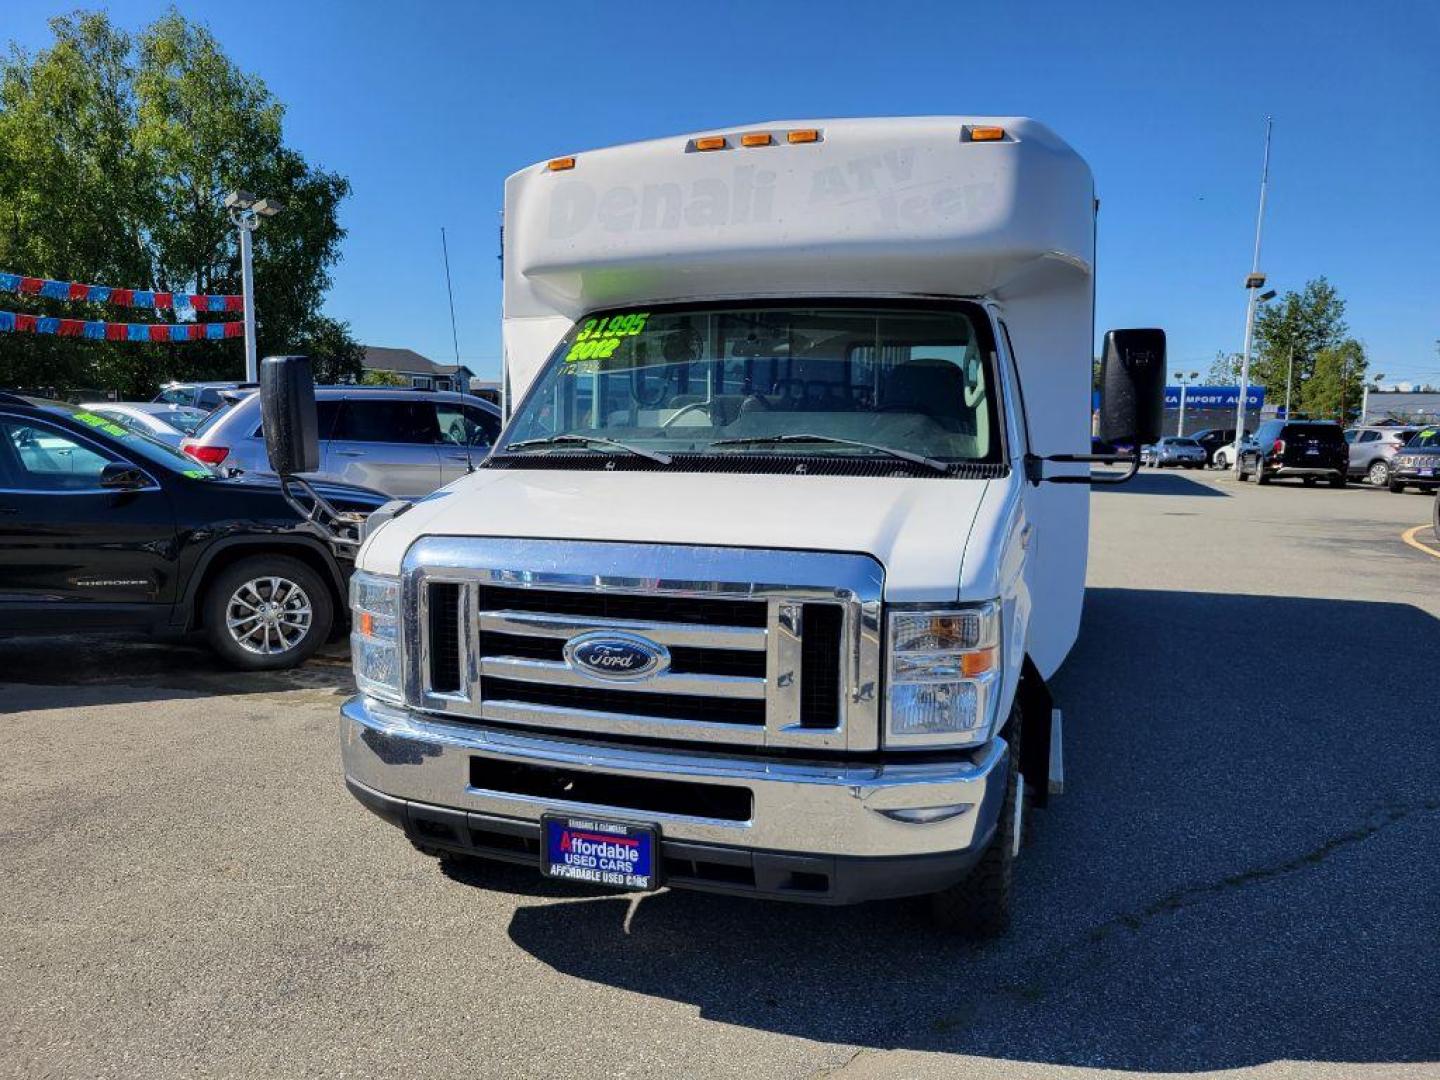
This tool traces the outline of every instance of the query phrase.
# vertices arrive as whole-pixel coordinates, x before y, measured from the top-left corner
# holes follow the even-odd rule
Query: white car
[[[1226,470],[1233,468],[1235,463],[1236,443],[1232,441],[1216,450],[1213,463],[1217,469]],[[1246,451],[1255,449],[1257,445],[1253,436],[1246,435],[1241,444],[1241,450]]]

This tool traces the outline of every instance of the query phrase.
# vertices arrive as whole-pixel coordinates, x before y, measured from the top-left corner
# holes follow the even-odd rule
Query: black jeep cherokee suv
[[[1238,471],[1238,479],[1243,481],[1253,475],[1262,486],[1275,478],[1298,477],[1308,486],[1313,486],[1322,478],[1334,487],[1345,487],[1347,478],[1349,449],[1340,426],[1336,422],[1270,420],[1260,424],[1255,437],[1256,446],[1242,451]]]
[[[120,629],[203,633],[221,657],[241,669],[272,670],[298,665],[328,638],[338,613],[343,619],[349,564],[338,561],[322,532],[290,507],[275,477],[229,476],[105,418],[70,405],[0,392],[0,636]],[[316,486],[340,510],[368,512],[385,503],[384,495],[364,489],[329,484]]]

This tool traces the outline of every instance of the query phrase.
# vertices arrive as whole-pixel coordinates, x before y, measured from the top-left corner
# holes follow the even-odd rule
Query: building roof
[[[1366,401],[1366,421],[1371,422],[1393,416],[1422,421],[1440,417],[1440,393],[1429,392],[1379,391],[1371,390]]]
[[[367,345],[362,365],[364,369],[428,375],[452,375],[464,371],[468,373],[470,369],[462,365],[438,363],[410,349],[372,346]]]

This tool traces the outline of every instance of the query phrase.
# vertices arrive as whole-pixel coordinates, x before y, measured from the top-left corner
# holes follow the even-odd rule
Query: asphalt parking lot
[[[265,679],[228,674],[198,648],[71,639],[0,642],[0,720],[9,750],[0,763],[0,1075],[32,1077],[929,1077],[1038,1077],[1237,1072],[1265,1077],[1440,1077],[1440,545],[1423,529],[1433,555],[1401,539],[1431,515],[1430,499],[1359,488],[1256,487],[1209,474],[1148,472],[1130,486],[1095,493],[1085,627],[1055,687],[1066,712],[1068,792],[1051,806],[1021,864],[1016,928],[1003,941],[979,946],[937,937],[915,903],[823,910],[664,891],[638,900],[544,882],[528,871],[496,866],[476,883],[451,879],[350,798],[339,782],[335,716],[349,677],[339,661]]]

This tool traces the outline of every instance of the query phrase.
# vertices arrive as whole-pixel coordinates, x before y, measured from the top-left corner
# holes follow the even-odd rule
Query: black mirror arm
[[[338,557],[353,558],[361,543],[359,527],[363,520],[357,515],[346,514],[338,510],[308,482],[299,476],[280,476],[281,490],[287,502],[302,518],[315,526],[324,536]],[[310,501],[308,506],[291,491],[292,484],[299,488]]]
[[[1126,483],[1137,474],[1140,466],[1140,453],[1138,447],[1132,454],[1061,454],[1045,456],[1026,454],[1024,460],[1026,480],[1035,486],[1042,482],[1065,484],[1113,485]],[[1092,475],[1078,476],[1044,476],[1043,471],[1044,462],[1070,463],[1124,464],[1128,466],[1127,471],[1119,476],[1096,476]]]

